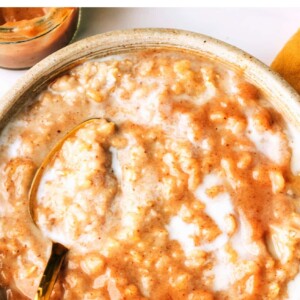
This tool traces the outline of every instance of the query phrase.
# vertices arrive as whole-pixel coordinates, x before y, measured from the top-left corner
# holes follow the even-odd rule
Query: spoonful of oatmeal
[[[81,251],[100,246],[99,229],[104,223],[107,210],[117,191],[117,181],[111,169],[111,156],[109,150],[115,131],[114,123],[94,118],[81,123],[64,136],[54,147],[47,156],[37,171],[31,185],[29,196],[29,207],[31,216],[34,222],[44,234],[53,242],[52,251],[35,296],[35,300],[45,300],[49,299],[69,248]]]

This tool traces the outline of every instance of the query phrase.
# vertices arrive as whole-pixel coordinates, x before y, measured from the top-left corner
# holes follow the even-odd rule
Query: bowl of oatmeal
[[[0,204],[0,286],[5,289],[9,299],[29,299],[33,297],[50,254],[51,240],[62,243],[70,249],[63,269],[53,291],[52,299],[291,299],[299,300],[300,266],[300,111],[299,96],[285,81],[251,56],[231,46],[201,34],[169,29],[140,29],[108,33],[88,38],[58,51],[32,68],[0,102]],[[32,223],[28,210],[28,193],[33,176],[53,146],[76,125],[91,118],[97,118],[97,122],[88,122],[62,143],[50,165],[44,170],[36,195],[35,215],[40,231]]]

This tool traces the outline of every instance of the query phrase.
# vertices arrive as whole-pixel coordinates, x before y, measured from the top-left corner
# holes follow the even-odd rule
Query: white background
[[[87,8],[82,10],[82,22],[75,41],[91,35],[113,30],[120,29],[144,27],[162,27],[183,29],[202,33],[217,38],[234,45],[253,55],[265,63],[269,65],[287,40],[297,31],[300,26],[300,8]],[[0,97],[9,90],[19,77],[26,76],[26,71],[17,71],[0,69]]]

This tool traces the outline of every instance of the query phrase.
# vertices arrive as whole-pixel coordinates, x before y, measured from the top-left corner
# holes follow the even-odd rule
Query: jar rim
[[[54,30],[64,22],[73,12],[79,9],[74,7],[70,8],[50,8],[49,12],[42,16],[34,18],[30,20],[24,20],[15,22],[15,24],[6,26],[8,25],[3,24],[0,28],[0,44],[17,44],[26,42],[34,40],[39,38],[45,35]],[[22,24],[25,28],[22,31]]]

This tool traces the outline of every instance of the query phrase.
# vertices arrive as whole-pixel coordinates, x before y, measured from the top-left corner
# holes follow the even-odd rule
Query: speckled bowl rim
[[[0,130],[8,123],[12,116],[34,97],[42,87],[64,71],[77,64],[90,58],[101,57],[112,55],[139,49],[160,48],[175,48],[189,51],[213,58],[229,64],[244,71],[245,76],[262,89],[262,90],[270,95],[270,99],[273,105],[284,117],[288,121],[293,123],[300,128],[300,96],[285,80],[257,59],[243,51],[231,45],[208,36],[198,33],[175,29],[155,28],[143,28],[109,32],[89,37],[68,46],[52,54],[37,64],[23,75],[11,89],[4,96],[0,101]]]

